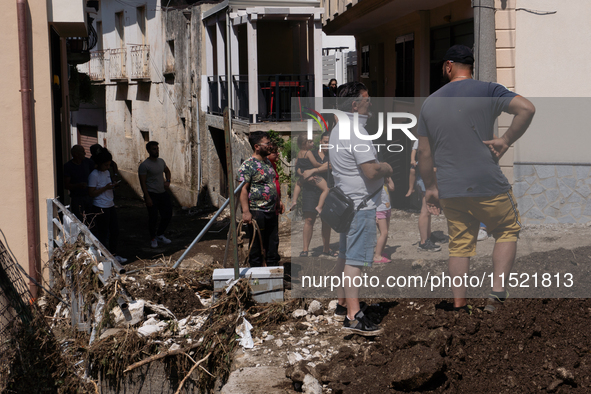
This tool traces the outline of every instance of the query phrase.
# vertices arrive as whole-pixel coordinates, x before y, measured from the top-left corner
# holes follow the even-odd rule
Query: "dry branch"
[[[190,369],[188,373],[183,379],[180,383],[180,384],[175,394],[179,394],[187,378],[189,378],[189,377],[196,368],[212,354],[212,352],[210,352],[203,358],[194,364],[192,368]]]
[[[124,373],[128,372],[136,368],[165,357],[174,355],[187,352],[201,345],[199,342],[198,342],[186,348],[173,350],[174,351],[169,351],[157,354],[135,363],[127,367],[123,372]]]

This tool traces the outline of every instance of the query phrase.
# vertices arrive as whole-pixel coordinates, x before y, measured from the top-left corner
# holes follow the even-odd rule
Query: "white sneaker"
[[[155,238],[151,240],[151,246],[152,248],[156,248],[158,247],[158,243],[156,238]]]
[[[120,256],[114,256],[115,260],[116,260],[120,263],[122,264],[128,261],[129,260]]]
[[[478,241],[482,241],[487,239],[488,238],[488,234],[486,230],[480,227],[477,239]]]
[[[164,244],[170,244],[172,241],[164,236],[165,235],[160,235],[156,237],[157,242],[158,241],[160,241]]]

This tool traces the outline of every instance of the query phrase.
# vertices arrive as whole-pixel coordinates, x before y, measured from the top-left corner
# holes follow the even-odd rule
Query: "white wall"
[[[355,51],[355,40],[354,36],[328,36],[323,31],[322,36],[322,48],[335,47],[341,47],[345,46],[349,48],[343,51]]]
[[[107,145],[124,176],[139,193],[139,186],[137,182],[137,167],[147,156],[144,140],[140,130],[149,131],[149,139],[159,141],[160,157],[164,159],[171,170],[172,178],[171,190],[181,204],[189,206],[194,205],[194,196],[189,191],[191,187],[191,167],[193,163],[190,146],[190,127],[183,127],[180,117],[185,116],[189,122],[189,115],[181,109],[187,104],[181,103],[176,93],[180,88],[181,77],[177,75],[173,83],[167,83],[162,73],[164,58],[163,49],[165,42],[163,23],[163,12],[160,0],[150,0],[146,2],[126,0],[125,5],[116,0],[102,0],[101,5],[101,18],[103,26],[103,44],[105,50],[119,47],[119,40],[115,27],[115,12],[124,11],[125,39],[127,51],[127,75],[131,76],[131,66],[130,45],[142,43],[138,22],[136,6],[145,5],[147,14],[146,36],[150,51],[150,68],[151,82],[140,85],[129,78],[127,83],[116,84],[107,79],[106,100]],[[132,103],[132,120],[131,131],[125,129],[127,112],[126,99]],[[187,56],[179,46],[175,46],[177,62]],[[138,90],[145,90],[149,84],[149,96],[142,100],[138,99]],[[184,37],[185,31],[181,30],[174,33],[179,37]],[[109,75],[109,63],[105,60],[105,73]]]

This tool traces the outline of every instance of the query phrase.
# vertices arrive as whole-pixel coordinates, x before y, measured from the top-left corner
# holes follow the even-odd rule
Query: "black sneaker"
[[[355,316],[355,320],[350,320],[346,315],[343,326],[343,329],[352,333],[364,336],[377,336],[383,334],[383,328],[381,328],[372,322],[366,317],[362,311],[359,311]]]
[[[484,309],[486,311],[492,313],[498,308],[499,308],[505,305],[506,301],[509,297],[509,293],[505,289],[504,293],[491,292],[488,297],[487,304]]]
[[[436,232],[432,232],[429,239],[430,239],[432,243],[437,243],[441,244],[446,243],[449,241],[449,236],[442,233],[444,232],[440,231],[434,231]]]
[[[422,245],[419,241],[418,251],[422,251],[437,252],[441,250],[441,246],[435,244],[429,239],[427,239]]]
[[[344,321],[347,315],[347,308],[337,303],[337,306],[334,313],[334,320],[339,321]],[[366,310],[368,305],[364,302],[360,302],[360,308],[361,312]]]

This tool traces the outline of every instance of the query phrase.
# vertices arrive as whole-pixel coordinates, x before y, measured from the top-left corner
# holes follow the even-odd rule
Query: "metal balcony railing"
[[[127,55],[127,48],[118,48],[116,49],[110,49],[109,66],[109,74],[111,80],[120,80],[127,79],[127,71],[126,67]]]
[[[105,81],[105,71],[104,67],[105,51],[100,51],[93,51],[90,53],[89,72],[89,76],[92,81]]]
[[[301,108],[293,112],[291,106],[291,99],[298,99],[298,105],[301,107],[300,101],[301,97],[314,97],[314,75],[309,74],[297,75],[278,75],[258,75],[258,88],[256,100],[259,108],[256,117],[258,121],[287,121],[301,119]],[[249,104],[249,87],[247,75],[232,75],[233,91],[233,104],[234,116],[243,119],[252,119]],[[208,76],[209,96],[209,105],[208,112],[212,114],[221,114],[227,103],[227,87],[226,76]]]
[[[131,79],[150,79],[150,50],[148,45],[134,45],[130,47],[131,65]]]
[[[300,101],[302,97],[314,97],[314,74],[293,75],[277,74],[275,75],[258,75],[258,82],[259,89],[262,93],[264,100],[259,100],[259,113],[257,118],[262,121],[280,121],[301,120],[301,103]],[[292,112],[291,102],[293,97],[298,99],[298,110]]]
[[[249,119],[249,102],[248,79],[248,75],[232,75],[233,82],[234,104],[234,113],[238,118],[245,119]]]

